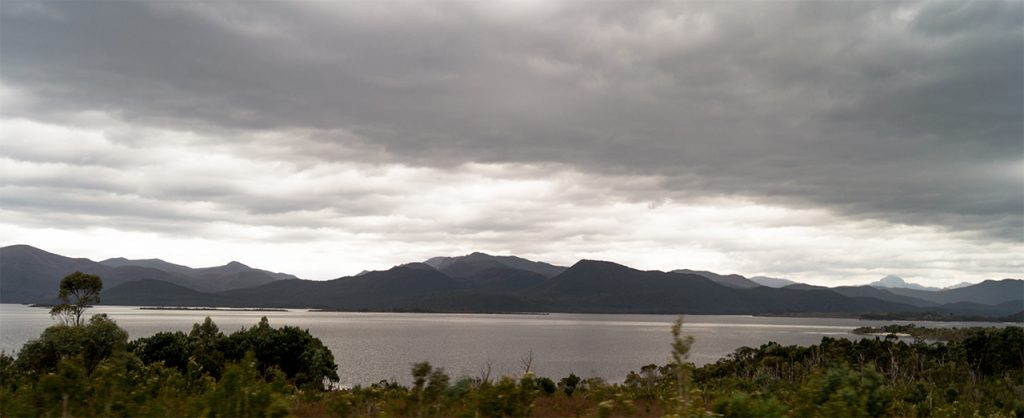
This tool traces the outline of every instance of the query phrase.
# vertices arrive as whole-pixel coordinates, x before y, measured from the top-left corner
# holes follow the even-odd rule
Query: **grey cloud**
[[[8,186],[0,188],[5,222],[24,226],[75,230],[99,227],[132,232],[153,232],[175,236],[214,237],[231,240],[234,232],[217,229],[222,225],[269,228],[277,228],[275,239],[280,242],[313,237],[323,238],[323,232],[313,232],[319,228],[335,228],[342,224],[335,220],[343,209],[335,208],[323,211],[277,207],[261,207],[252,195],[242,206],[235,206],[237,202],[226,199],[213,203],[212,207],[202,206],[202,201],[174,200],[160,200],[147,196],[115,194],[104,191],[93,191],[73,188],[73,183],[67,187],[41,187],[34,185]]]
[[[980,1],[975,0],[966,2],[935,2],[925,5],[913,25],[915,30],[932,35],[947,36],[973,30],[983,30],[990,28],[999,31],[1012,30],[1019,27],[1024,16],[1020,2],[1002,2]]]
[[[127,196],[118,196],[113,194],[71,189],[26,187],[22,186],[8,186],[1,189],[4,210],[14,214],[19,213],[42,218],[56,226],[63,225],[89,225],[99,221],[99,225],[110,227],[125,226],[124,223],[137,225],[157,219],[161,220],[158,225],[146,225],[146,230],[154,229],[170,231],[176,229],[180,231],[183,224],[194,225],[214,219],[203,213],[190,213],[162,202]],[[62,217],[67,218],[62,221],[55,220]],[[83,223],[85,219],[92,221]]]
[[[738,194],[790,205],[824,205],[846,214],[980,232],[992,238],[1019,240],[1024,229],[1024,192],[1018,172],[978,169],[1019,164],[1023,157],[1024,19],[1021,2],[882,2],[568,3],[553,10],[519,18],[490,11],[477,3],[313,3],[29,2],[2,2],[3,83],[32,92],[37,101],[5,112],[47,119],[86,109],[120,113],[126,121],[174,129],[233,132],[220,138],[230,147],[284,146],[280,152],[315,161],[365,159],[447,168],[470,162],[554,163],[586,172],[651,176],[662,180],[616,196],[652,201]],[[313,196],[234,202],[255,212],[276,213],[324,203]],[[256,135],[262,131],[307,131],[297,150]],[[36,8],[61,19],[47,19],[20,11]],[[301,149],[318,143],[315,153]]]

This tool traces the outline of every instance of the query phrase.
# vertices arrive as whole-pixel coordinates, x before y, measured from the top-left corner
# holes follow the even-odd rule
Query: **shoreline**
[[[1012,324],[1024,324],[1024,312],[1014,315],[999,317],[990,317],[974,315],[938,315],[931,313],[899,312],[885,313],[796,312],[774,313],[746,313],[736,314],[702,313],[630,312],[572,311],[473,311],[390,308],[377,309],[361,308],[310,308],[230,307],[192,306],[156,306],[110,305],[99,304],[95,306],[134,306],[140,310],[195,311],[288,312],[296,310],[304,310],[310,312],[377,313],[459,314],[482,315],[533,315],[542,316],[561,313],[572,314],[621,315],[666,315],[670,316],[707,315],[742,316],[773,318],[810,318],[833,319],[854,319],[864,321],[917,321],[940,322],[982,322]],[[53,308],[53,304],[36,303],[22,305],[38,308]]]
[[[222,311],[265,312],[289,312],[289,309],[277,308],[238,308],[216,307],[196,307],[174,306],[146,306],[142,307],[138,307],[139,310],[158,310],[181,311]]]

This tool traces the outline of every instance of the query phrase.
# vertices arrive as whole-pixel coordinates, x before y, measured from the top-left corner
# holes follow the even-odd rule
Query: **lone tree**
[[[100,293],[102,289],[102,281],[100,277],[76,271],[62,279],[58,296],[62,302],[51,309],[50,314],[60,320],[63,325],[82,326],[82,315],[86,308],[100,302]]]
[[[672,335],[672,352],[671,365],[674,366],[676,377],[677,400],[682,402],[681,407],[684,409],[690,407],[689,396],[689,386],[690,368],[693,365],[686,360],[688,360],[691,348],[695,340],[693,336],[682,336],[683,316],[678,316],[671,329]]]

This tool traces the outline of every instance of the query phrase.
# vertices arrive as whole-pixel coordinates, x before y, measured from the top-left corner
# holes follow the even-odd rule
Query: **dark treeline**
[[[917,321],[938,321],[961,322],[991,322],[1020,323],[1024,322],[1024,311],[1021,311],[1006,315],[979,315],[959,314],[947,312],[902,312],[868,313],[855,316],[865,320],[892,321],[906,321],[910,320]],[[1020,306],[1019,301],[1016,301],[1016,306]]]
[[[339,378],[332,352],[307,331],[294,327],[271,328],[265,317],[255,326],[225,336],[209,318],[188,332],[164,332],[129,342],[127,333],[104,315],[96,315],[86,324],[72,325],[62,324],[47,328],[40,337],[25,344],[16,358],[0,353],[0,416],[287,416],[290,395],[304,391],[322,391]]]
[[[950,341],[960,341],[974,336],[979,333],[986,332],[989,328],[981,327],[972,327],[960,328],[956,327],[944,328],[931,328],[919,326],[915,324],[910,324],[902,325],[895,324],[878,327],[859,327],[850,332],[854,334],[863,335],[879,335],[899,337],[901,335],[909,336],[917,340]]]
[[[1024,329],[1017,327],[972,329],[973,334],[956,341],[929,343],[919,340],[909,344],[894,338],[868,338],[855,341],[823,337],[821,344],[806,347],[769,343],[757,348],[740,348],[727,358],[698,369],[694,377],[704,391],[713,395],[704,400],[720,402],[717,409],[727,415],[773,415],[770,411],[796,416],[1024,416]]]

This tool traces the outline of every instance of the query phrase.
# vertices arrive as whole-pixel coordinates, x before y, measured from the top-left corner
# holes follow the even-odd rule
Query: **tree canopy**
[[[102,280],[99,276],[84,273],[77,271],[61,279],[58,297],[62,302],[53,307],[50,312],[52,316],[56,317],[65,325],[82,326],[82,314],[89,307],[100,302],[100,293],[103,287]]]

